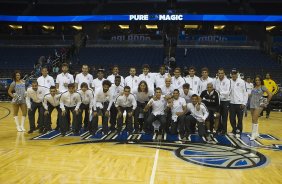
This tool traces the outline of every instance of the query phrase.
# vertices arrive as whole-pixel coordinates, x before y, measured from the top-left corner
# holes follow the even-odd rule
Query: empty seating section
[[[266,72],[272,73],[274,79],[278,80],[280,83],[282,78],[281,71],[282,67],[267,55],[258,50],[252,49],[236,49],[214,48],[189,48],[186,57],[184,57],[184,48],[178,48],[176,51],[176,58],[178,66],[182,67],[187,66],[195,66],[199,70],[200,68],[205,66],[209,68],[212,74],[215,74],[217,68],[221,67],[226,68],[228,73],[234,66],[247,75],[262,74]],[[128,75],[128,67],[132,66],[136,66],[139,72],[141,72],[141,66],[145,63],[149,64],[153,70],[157,70],[159,65],[163,63],[163,55],[164,50],[162,48],[134,47],[96,47],[92,48],[83,48],[80,52],[80,60],[81,64],[85,63],[91,66],[99,67],[101,66],[107,69],[114,64],[121,66],[121,73],[124,75]],[[0,48],[0,53],[1,73],[7,71],[15,69],[28,70],[32,70],[34,64],[41,55],[47,56],[50,54],[54,53],[54,49],[50,48]]]

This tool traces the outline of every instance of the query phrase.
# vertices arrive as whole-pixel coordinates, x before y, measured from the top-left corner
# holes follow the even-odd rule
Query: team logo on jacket
[[[197,85],[197,81],[195,81],[194,84]]]

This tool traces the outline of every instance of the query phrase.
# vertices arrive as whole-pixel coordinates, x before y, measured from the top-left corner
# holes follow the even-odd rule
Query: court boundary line
[[[11,114],[11,110],[9,108],[2,106],[0,106],[1,107],[7,110],[8,110],[8,114],[3,117],[0,118],[0,120],[2,120],[9,116]]]
[[[157,148],[156,151],[155,155],[154,162],[151,175],[150,180],[150,184],[154,184],[156,172],[158,160],[159,154],[159,148]]]

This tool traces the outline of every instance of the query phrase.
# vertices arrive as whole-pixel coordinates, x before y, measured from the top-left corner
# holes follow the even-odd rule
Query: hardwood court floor
[[[11,105],[8,103],[0,103],[0,184],[21,183],[29,184],[34,183],[96,183],[122,183],[124,184],[139,183],[177,184],[204,183],[218,184],[235,183],[282,183],[282,151],[280,146],[282,141],[267,139],[258,139],[262,144],[281,149],[255,148],[251,148],[267,157],[268,163],[260,167],[256,167],[249,169],[226,169],[209,167],[185,161],[175,155],[173,151],[163,150],[168,147],[164,142],[150,142],[146,145],[120,144],[105,141],[86,144],[76,144],[61,146],[59,145],[78,142],[86,142],[91,139],[83,140],[78,136],[56,137],[49,140],[41,140],[43,139],[31,140],[39,134],[36,132],[31,135],[24,133],[17,133],[13,119],[12,114],[8,115]],[[277,112],[273,112],[270,119],[261,118],[259,128],[261,133],[269,134],[281,140],[282,138],[282,113]],[[250,121],[250,117],[246,117],[244,123],[244,131],[249,132],[251,127]],[[151,144],[158,148],[146,148]],[[28,119],[25,126],[28,131]],[[180,145],[176,141],[174,145]],[[189,154],[189,150],[183,154]]]

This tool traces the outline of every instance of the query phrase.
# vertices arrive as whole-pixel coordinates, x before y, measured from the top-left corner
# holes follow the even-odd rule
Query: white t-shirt
[[[55,86],[54,80],[53,77],[52,77],[48,75],[46,77],[40,76],[37,80],[39,86],[42,86],[48,88],[49,90],[51,86]]]
[[[60,73],[62,74],[57,75],[56,82],[56,84],[59,84],[59,92],[63,93],[64,92],[68,91],[68,84],[73,83],[74,83],[74,80],[73,75],[72,75],[68,73],[64,74],[65,73]]]
[[[181,97],[180,96],[177,100],[173,99],[173,107],[171,108],[172,116],[172,120],[176,121],[178,116],[175,114],[178,112],[183,112],[183,107],[185,107],[187,105],[185,99]]]
[[[80,74],[76,75],[75,79],[75,83],[79,84],[78,85],[78,90],[80,89],[80,85],[84,82],[88,84],[88,88],[90,88],[93,81],[93,77],[92,75],[88,73],[89,74],[85,75],[82,73],[78,73]]]
[[[152,97],[150,100],[148,103],[148,104],[152,104],[152,112],[155,116],[159,115],[163,115],[165,114],[164,111],[166,107],[166,103],[167,103],[165,99],[164,100],[164,96],[160,96],[162,97],[158,100],[154,100]]]

